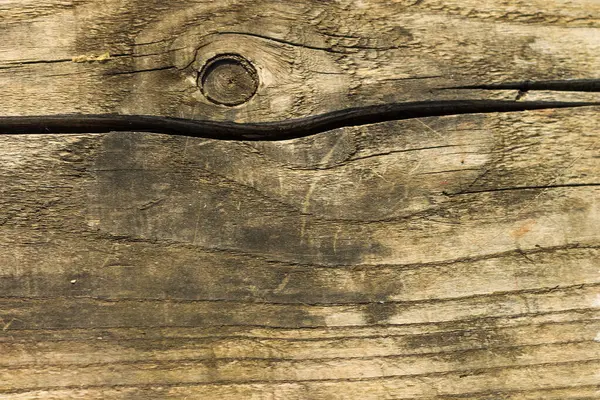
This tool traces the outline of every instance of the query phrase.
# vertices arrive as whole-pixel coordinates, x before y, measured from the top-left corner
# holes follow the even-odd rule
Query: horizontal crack
[[[447,196],[451,197],[455,196],[472,194],[489,193],[507,191],[530,190],[543,190],[557,188],[566,188],[589,187],[596,187],[600,186],[600,183],[590,182],[592,183],[570,183],[562,184],[540,185],[527,186],[505,187],[468,191],[453,193],[446,193]]]
[[[0,134],[39,134],[62,133],[103,133],[115,131],[135,131],[226,140],[262,140],[266,141],[283,140],[305,137],[337,128],[424,117],[497,112],[515,112],[531,110],[592,106],[600,105],[596,102],[543,102],[537,101],[525,102],[487,100],[465,100],[463,101],[431,101],[383,104],[339,110],[319,115],[284,121],[259,123],[241,123],[186,119],[156,116],[107,114],[94,115],[78,114],[39,116],[10,116],[0,117]]]
[[[104,74],[108,76],[127,75],[140,73],[149,72],[153,72],[166,70],[175,69],[177,68],[173,66],[163,66],[165,67],[160,67],[144,69],[140,70],[135,70],[116,72],[111,72]]]
[[[394,50],[406,47],[408,46],[384,46],[380,47],[374,46],[346,45],[336,45],[335,47],[341,48],[346,50],[338,50],[330,46],[326,47],[322,46],[318,46],[302,43],[298,43],[282,39],[254,33],[229,31],[216,32],[215,35],[238,35],[257,38],[275,42],[295,47],[299,47],[312,50],[318,50],[336,54],[347,54],[355,50],[376,50],[383,51]]]
[[[50,64],[63,63],[75,63],[74,59],[78,57],[71,57],[73,58],[68,58],[45,60],[25,60],[17,61],[19,60],[3,62],[0,66],[0,69],[5,69],[12,68],[25,65]],[[123,54],[110,54],[108,59],[102,61],[107,61],[114,58],[130,57],[134,55],[125,53]],[[93,59],[89,61],[94,61]]]
[[[579,79],[577,80],[561,80],[539,81],[532,81],[514,82],[491,84],[474,85],[445,88],[446,89],[470,89],[493,90],[518,90],[522,92],[527,92],[531,90],[560,91],[587,92],[600,92],[600,79]]]

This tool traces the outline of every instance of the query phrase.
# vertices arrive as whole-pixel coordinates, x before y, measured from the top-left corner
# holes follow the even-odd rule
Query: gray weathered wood
[[[0,399],[183,399],[187,398],[328,399],[591,399],[600,397],[600,204],[600,107],[435,117],[337,129],[321,135],[282,142],[226,142],[140,133],[14,136],[0,136]],[[386,102],[471,98],[516,99],[517,90],[432,90],[442,87],[531,80],[595,79],[600,65],[600,4],[594,0],[509,2],[444,0],[304,2],[222,1],[43,1],[13,0],[0,3],[0,115],[114,112],[252,122],[300,117],[351,106]],[[197,86],[198,70],[217,54],[239,53],[255,65],[260,82],[255,97],[230,108],[207,100]],[[598,93],[530,91],[525,100],[599,101]]]

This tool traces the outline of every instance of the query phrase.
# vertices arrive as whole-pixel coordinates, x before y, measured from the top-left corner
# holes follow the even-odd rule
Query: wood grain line
[[[241,305],[262,305],[285,306],[326,307],[351,306],[364,306],[382,302],[378,301],[314,302],[296,301],[268,301],[263,299],[254,301],[250,300],[236,300],[224,298],[190,299],[137,297],[110,297],[82,295],[60,296],[0,296],[0,300],[31,303],[52,300],[62,300],[76,302],[80,300],[89,300],[100,303],[120,303],[124,302],[149,303],[187,304],[208,303],[219,303]],[[488,299],[492,298],[523,295],[528,294],[543,294],[553,292],[579,289],[600,287],[600,282],[587,282],[569,285],[515,290],[499,291],[452,297],[440,297],[433,299],[403,300],[386,300],[385,304],[396,305],[432,305],[440,303],[454,302],[466,300]]]
[[[162,387],[187,386],[220,386],[225,385],[229,386],[238,385],[275,384],[279,385],[288,384],[317,383],[339,383],[374,382],[382,382],[396,380],[406,378],[428,378],[457,376],[480,375],[487,373],[500,372],[504,372],[512,370],[526,370],[531,368],[548,367],[570,367],[596,365],[600,366],[600,359],[595,358],[593,359],[563,362],[539,363],[507,367],[503,366],[495,367],[436,372],[417,374],[404,374],[400,375],[394,374],[384,376],[353,378],[346,377],[342,378],[303,379],[260,380],[243,380],[235,381],[229,380],[205,382],[163,382],[159,384]],[[73,385],[66,385],[58,387],[48,386],[1,390],[0,393],[9,394],[22,393],[37,390],[52,391],[50,390],[105,388],[138,388],[155,387],[157,384],[113,384],[107,383],[105,384]]]
[[[557,400],[597,400],[597,393],[600,389],[600,385],[594,384],[580,384],[578,385],[559,385],[546,388],[530,389],[496,390],[476,391],[463,394],[412,396],[394,396],[393,400],[478,400],[490,398],[495,399],[499,398],[509,400],[537,400],[541,398]],[[82,396],[81,398],[96,399],[104,399],[108,396],[116,396],[120,399],[138,398],[157,399],[178,399],[193,395],[194,393],[168,395],[170,390],[181,391],[191,387],[182,385],[164,388],[159,384],[145,388],[117,388],[105,390],[88,389],[84,390],[70,389],[63,390],[59,388],[53,389],[49,392],[43,391],[31,391],[20,393],[24,396],[10,397],[17,399],[38,399],[42,396],[47,396],[51,394],[55,394],[52,399],[62,399],[69,395]],[[581,397],[584,391],[590,395]],[[546,397],[550,395],[556,395],[561,397]],[[265,396],[257,399],[271,399]],[[303,398],[297,396],[292,399],[298,399]],[[260,388],[266,391],[271,388]],[[294,387],[302,388],[298,384]],[[124,396],[138,396],[136,397],[122,397]]]
[[[230,357],[210,356],[183,357],[179,358],[175,357],[166,359],[161,358],[138,360],[114,360],[103,362],[53,362],[47,361],[12,364],[5,364],[0,362],[0,369],[13,370],[41,367],[81,368],[114,365],[131,365],[177,363],[200,363],[217,360],[224,363],[241,361],[276,362],[291,362],[295,363],[312,362],[350,361],[395,360],[433,356],[464,356],[470,353],[481,352],[492,352],[497,349],[506,352],[518,352],[525,349],[534,349],[548,347],[557,347],[569,345],[577,345],[588,344],[592,347],[597,344],[593,339],[585,340],[571,340],[532,344],[512,345],[503,346],[491,345],[463,349],[432,351],[420,351],[381,355],[359,356],[305,357],[306,358],[277,356],[267,357],[245,356]],[[160,341],[163,345],[165,341]]]
[[[213,326],[207,327],[181,326],[162,326],[148,332],[151,333],[158,332],[156,336],[147,336],[148,328],[131,326],[73,328],[74,327],[20,328],[11,328],[3,331],[0,340],[7,339],[28,342],[24,335],[38,335],[42,333],[49,335],[72,335],[68,338],[45,338],[46,342],[78,340],[74,335],[90,334],[96,338],[98,332],[107,332],[119,340],[143,341],[152,340],[158,337],[162,339],[179,339],[228,338],[267,339],[274,338],[293,342],[298,341],[319,341],[325,339],[360,339],[414,336],[442,333],[462,332],[469,329],[471,323],[481,326],[490,326],[501,329],[514,329],[526,327],[535,327],[595,323],[600,320],[600,311],[593,309],[572,309],[540,313],[534,317],[540,320],[533,322],[529,315],[505,318],[493,316],[462,320],[407,324],[393,326],[379,325],[359,327],[354,326],[306,327],[293,329],[281,327]],[[136,336],[143,331],[144,335]],[[525,324],[519,320],[527,321]],[[14,334],[18,336],[7,337]],[[294,337],[288,336],[293,333]]]

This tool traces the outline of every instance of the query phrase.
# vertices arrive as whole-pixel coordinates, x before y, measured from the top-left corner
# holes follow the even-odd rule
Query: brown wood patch
[[[441,399],[591,399],[599,397],[600,323],[600,209],[599,106],[436,116],[344,127],[313,136],[278,142],[224,141],[138,132],[62,135],[0,135],[0,398],[5,399]],[[474,100],[599,102],[597,83],[600,63],[600,6],[595,0],[514,2],[435,0],[303,2],[260,1],[182,1],[10,0],[0,5],[0,116],[119,113],[232,122],[286,121],[353,107],[403,102]]]

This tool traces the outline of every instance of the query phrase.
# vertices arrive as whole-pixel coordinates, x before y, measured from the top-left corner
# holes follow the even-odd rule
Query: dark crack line
[[[348,55],[346,54],[352,53],[352,49],[361,50],[360,48],[353,46],[338,46],[347,50],[345,51],[337,50],[331,47],[327,47],[317,46],[306,44],[297,43],[290,41],[259,34],[245,32],[225,31],[214,33],[217,35],[239,35],[253,37],[286,45],[295,47],[299,47],[307,49],[314,50],[324,51],[328,53],[339,54]],[[389,48],[364,47],[362,49],[371,50],[380,50],[382,51],[395,49],[391,47]]]
[[[438,116],[502,112],[515,112],[531,110],[565,108],[589,106],[599,106],[600,102],[524,102],[489,100],[465,100],[463,101],[432,101],[384,104],[338,110],[324,114],[283,121],[258,123],[240,123],[140,115],[101,114],[97,115],[75,114],[40,116],[10,116],[0,117],[0,134],[65,134],[104,133],[118,131],[136,131],[183,136],[208,138],[224,140],[265,141],[285,140],[304,137],[339,128],[377,123],[388,121]]]
[[[8,68],[23,65],[47,64],[51,64],[69,62],[73,62],[71,58],[67,58],[69,59],[65,59],[43,60],[35,60],[13,61],[4,63],[4,65],[9,66],[5,68]]]
[[[104,75],[110,76],[127,75],[128,75],[147,72],[153,72],[167,70],[176,69],[176,67],[174,66],[165,66],[161,67],[151,68],[139,70],[124,71],[118,72],[109,72]]]
[[[563,184],[528,186],[504,187],[461,192],[455,193],[446,193],[447,197],[452,197],[462,195],[488,193],[508,191],[531,190],[542,190],[558,188],[566,188],[589,187],[599,187],[600,183],[591,182],[593,183],[569,183]]]
[[[573,80],[560,80],[538,81],[509,82],[505,83],[489,84],[473,85],[444,88],[444,90],[453,89],[469,89],[492,90],[518,90],[524,93],[533,90],[583,92],[600,92],[600,79],[577,79]]]
[[[84,63],[101,62],[99,61],[93,61],[77,62],[72,59],[74,58],[62,58],[64,59],[42,60],[34,60],[12,61],[6,62],[1,65],[0,69],[7,69],[21,66],[26,65],[51,64],[62,63]],[[112,58],[130,57],[135,55],[124,53],[122,54],[110,54],[110,58],[102,62],[108,61]]]

